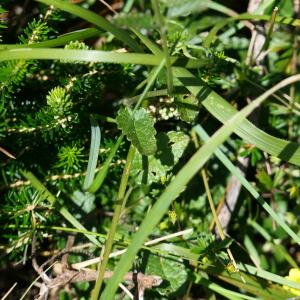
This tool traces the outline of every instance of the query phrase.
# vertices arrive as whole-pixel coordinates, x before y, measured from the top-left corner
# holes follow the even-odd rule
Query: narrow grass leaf
[[[64,11],[68,12],[81,18],[89,22],[106,31],[111,33],[118,39],[123,42],[127,45],[133,50],[140,53],[140,48],[138,43],[133,39],[131,37],[128,32],[124,30],[117,27],[101,16],[93,12],[76,5],[68,3],[67,1],[57,0],[35,0],[48,5],[51,5]]]
[[[198,283],[204,286],[205,286],[215,292],[229,299],[239,299],[254,300],[258,298],[256,298],[245,295],[242,294],[222,287],[221,286],[202,277]]]
[[[79,50],[44,48],[34,49],[36,48],[19,48],[21,49],[0,50],[0,61],[15,60],[21,59],[26,60],[38,59],[51,60],[61,60],[67,62],[81,61],[92,62],[114,63],[127,64],[137,64],[144,65],[159,66],[164,58],[163,54],[157,55],[137,53],[122,53],[111,51],[89,50]],[[171,57],[171,64],[175,66],[183,66],[187,68],[197,69],[205,65],[205,61],[198,59],[191,59],[175,57]]]
[[[295,143],[280,139],[270,135],[261,130],[247,120],[245,120],[235,129],[235,133],[248,143],[253,144],[258,148],[276,157],[294,164],[300,166],[300,144]],[[210,90],[203,82],[186,69],[182,68],[174,68],[174,73],[181,83],[184,86],[195,96],[197,96],[203,106],[216,118],[223,123],[230,119],[237,111],[234,107],[223,98],[215,92]],[[300,75],[294,75],[296,76],[290,77],[293,82],[300,81]],[[267,91],[268,96],[272,95],[276,90],[275,86]]]
[[[92,183],[94,178],[96,168],[98,159],[99,150],[101,139],[101,133],[100,128],[96,120],[91,116],[91,140],[89,157],[87,171],[83,187],[84,190],[87,190]]]
[[[87,29],[83,29],[71,32],[57,37],[57,38],[44,41],[36,43],[33,43],[29,45],[27,44],[0,44],[0,50],[16,49],[21,48],[40,48],[55,47],[65,45],[71,41],[82,40],[96,37],[100,35],[101,31],[95,28],[85,28]]]
[[[111,163],[122,141],[124,137],[124,135],[121,135],[117,140],[110,152],[102,167],[97,174],[89,188],[86,190],[91,193],[95,193],[102,185],[106,177]]]

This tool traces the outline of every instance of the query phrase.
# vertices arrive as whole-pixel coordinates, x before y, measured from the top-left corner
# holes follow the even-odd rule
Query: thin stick
[[[130,291],[126,288],[126,286],[121,283],[119,283],[120,288],[125,292],[128,297],[129,295],[129,298],[133,300],[134,298],[134,297]]]
[[[16,281],[13,285],[5,294],[1,299],[1,300],[5,300],[7,297],[12,291],[15,287],[16,287],[17,283]]]
[[[218,231],[219,234],[222,240],[223,240],[226,238],[220,222],[216,211],[214,205],[213,200],[211,195],[207,177],[205,169],[203,169],[202,168],[201,173],[205,188],[209,203],[211,210],[213,214]],[[239,272],[239,269],[234,258],[230,249],[229,248],[225,249],[227,250],[228,255],[232,262],[237,272]],[[241,274],[241,278],[244,283],[246,283],[245,280]]]
[[[0,147],[0,151],[3,153],[7,156],[13,159],[16,159],[16,157],[12,154],[2,147]]]
[[[110,11],[117,15],[118,15],[118,13],[115,9],[114,11],[114,8],[105,1],[103,0],[99,0],[102,4],[106,6]]]
[[[194,230],[192,229],[188,229],[172,234],[149,241],[145,243],[145,246],[149,246],[160,242],[165,240],[173,238],[179,236],[189,233],[190,233]],[[100,261],[100,257],[96,257],[98,258],[95,258],[78,263],[72,264],[72,266],[71,267],[78,270],[91,265],[99,262]],[[127,250],[128,249],[124,249],[111,253],[109,256],[109,258],[115,257],[124,254]]]

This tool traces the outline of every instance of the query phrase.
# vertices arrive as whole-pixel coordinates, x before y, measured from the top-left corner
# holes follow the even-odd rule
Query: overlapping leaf
[[[140,153],[136,153],[132,166],[132,174],[136,179],[138,183],[150,184],[154,182],[163,182],[167,175],[168,171],[170,171],[178,162],[189,142],[189,136],[182,132],[171,131],[167,133],[159,133],[157,137],[157,144],[158,148],[155,155],[151,155],[146,158],[141,155]]]
[[[116,119],[119,127],[126,136],[129,141],[136,147],[141,154],[147,156],[152,155],[156,152],[157,148],[156,137],[155,139],[156,131],[154,125],[154,120],[152,116],[143,108],[133,111],[129,108],[125,108],[120,110]]]

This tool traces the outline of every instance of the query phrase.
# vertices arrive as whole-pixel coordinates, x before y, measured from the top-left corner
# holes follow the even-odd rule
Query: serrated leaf
[[[126,108],[120,110],[116,119],[118,126],[127,137],[127,139],[139,150],[140,154],[148,156],[154,154],[157,149],[157,144],[155,136],[156,135],[156,131],[154,127],[154,119],[144,108],[140,108],[136,111],[132,111],[131,109],[126,107]]]
[[[181,259],[176,259],[173,257],[168,258],[162,257],[155,255],[149,255],[147,262],[146,269],[146,274],[159,276],[163,279],[163,283],[155,289],[162,295],[167,296],[171,294],[178,293],[180,289],[185,283],[188,277],[186,269]]]
[[[154,182],[160,182],[162,178],[166,177],[167,173],[176,165],[183,154],[189,142],[189,136],[182,132],[171,131],[167,133],[159,133],[157,136],[157,145],[158,149],[155,155],[151,155],[146,158],[141,155],[140,153],[136,152],[132,165],[131,174],[135,177],[138,183],[150,184]]]

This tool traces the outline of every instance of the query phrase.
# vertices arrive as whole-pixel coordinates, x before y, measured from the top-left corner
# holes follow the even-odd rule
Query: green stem
[[[167,42],[166,30],[166,26],[163,18],[160,12],[160,10],[158,0],[152,0],[152,5],[157,21],[158,26],[159,24],[160,29],[160,33],[162,41],[165,59],[166,59],[167,79],[168,93],[171,94],[173,89],[173,76],[172,72],[171,63]]]
[[[119,189],[114,214],[112,221],[112,225],[111,225],[105,245],[104,251],[103,258],[99,263],[98,267],[99,271],[95,285],[95,286],[92,292],[91,299],[96,300],[98,299],[104,277],[104,275],[109,258],[110,253],[113,245],[115,232],[119,223],[120,216],[122,211],[123,203],[125,199],[125,194],[129,176],[130,171],[135,152],[135,148],[132,144],[129,149],[125,166],[123,172]]]

